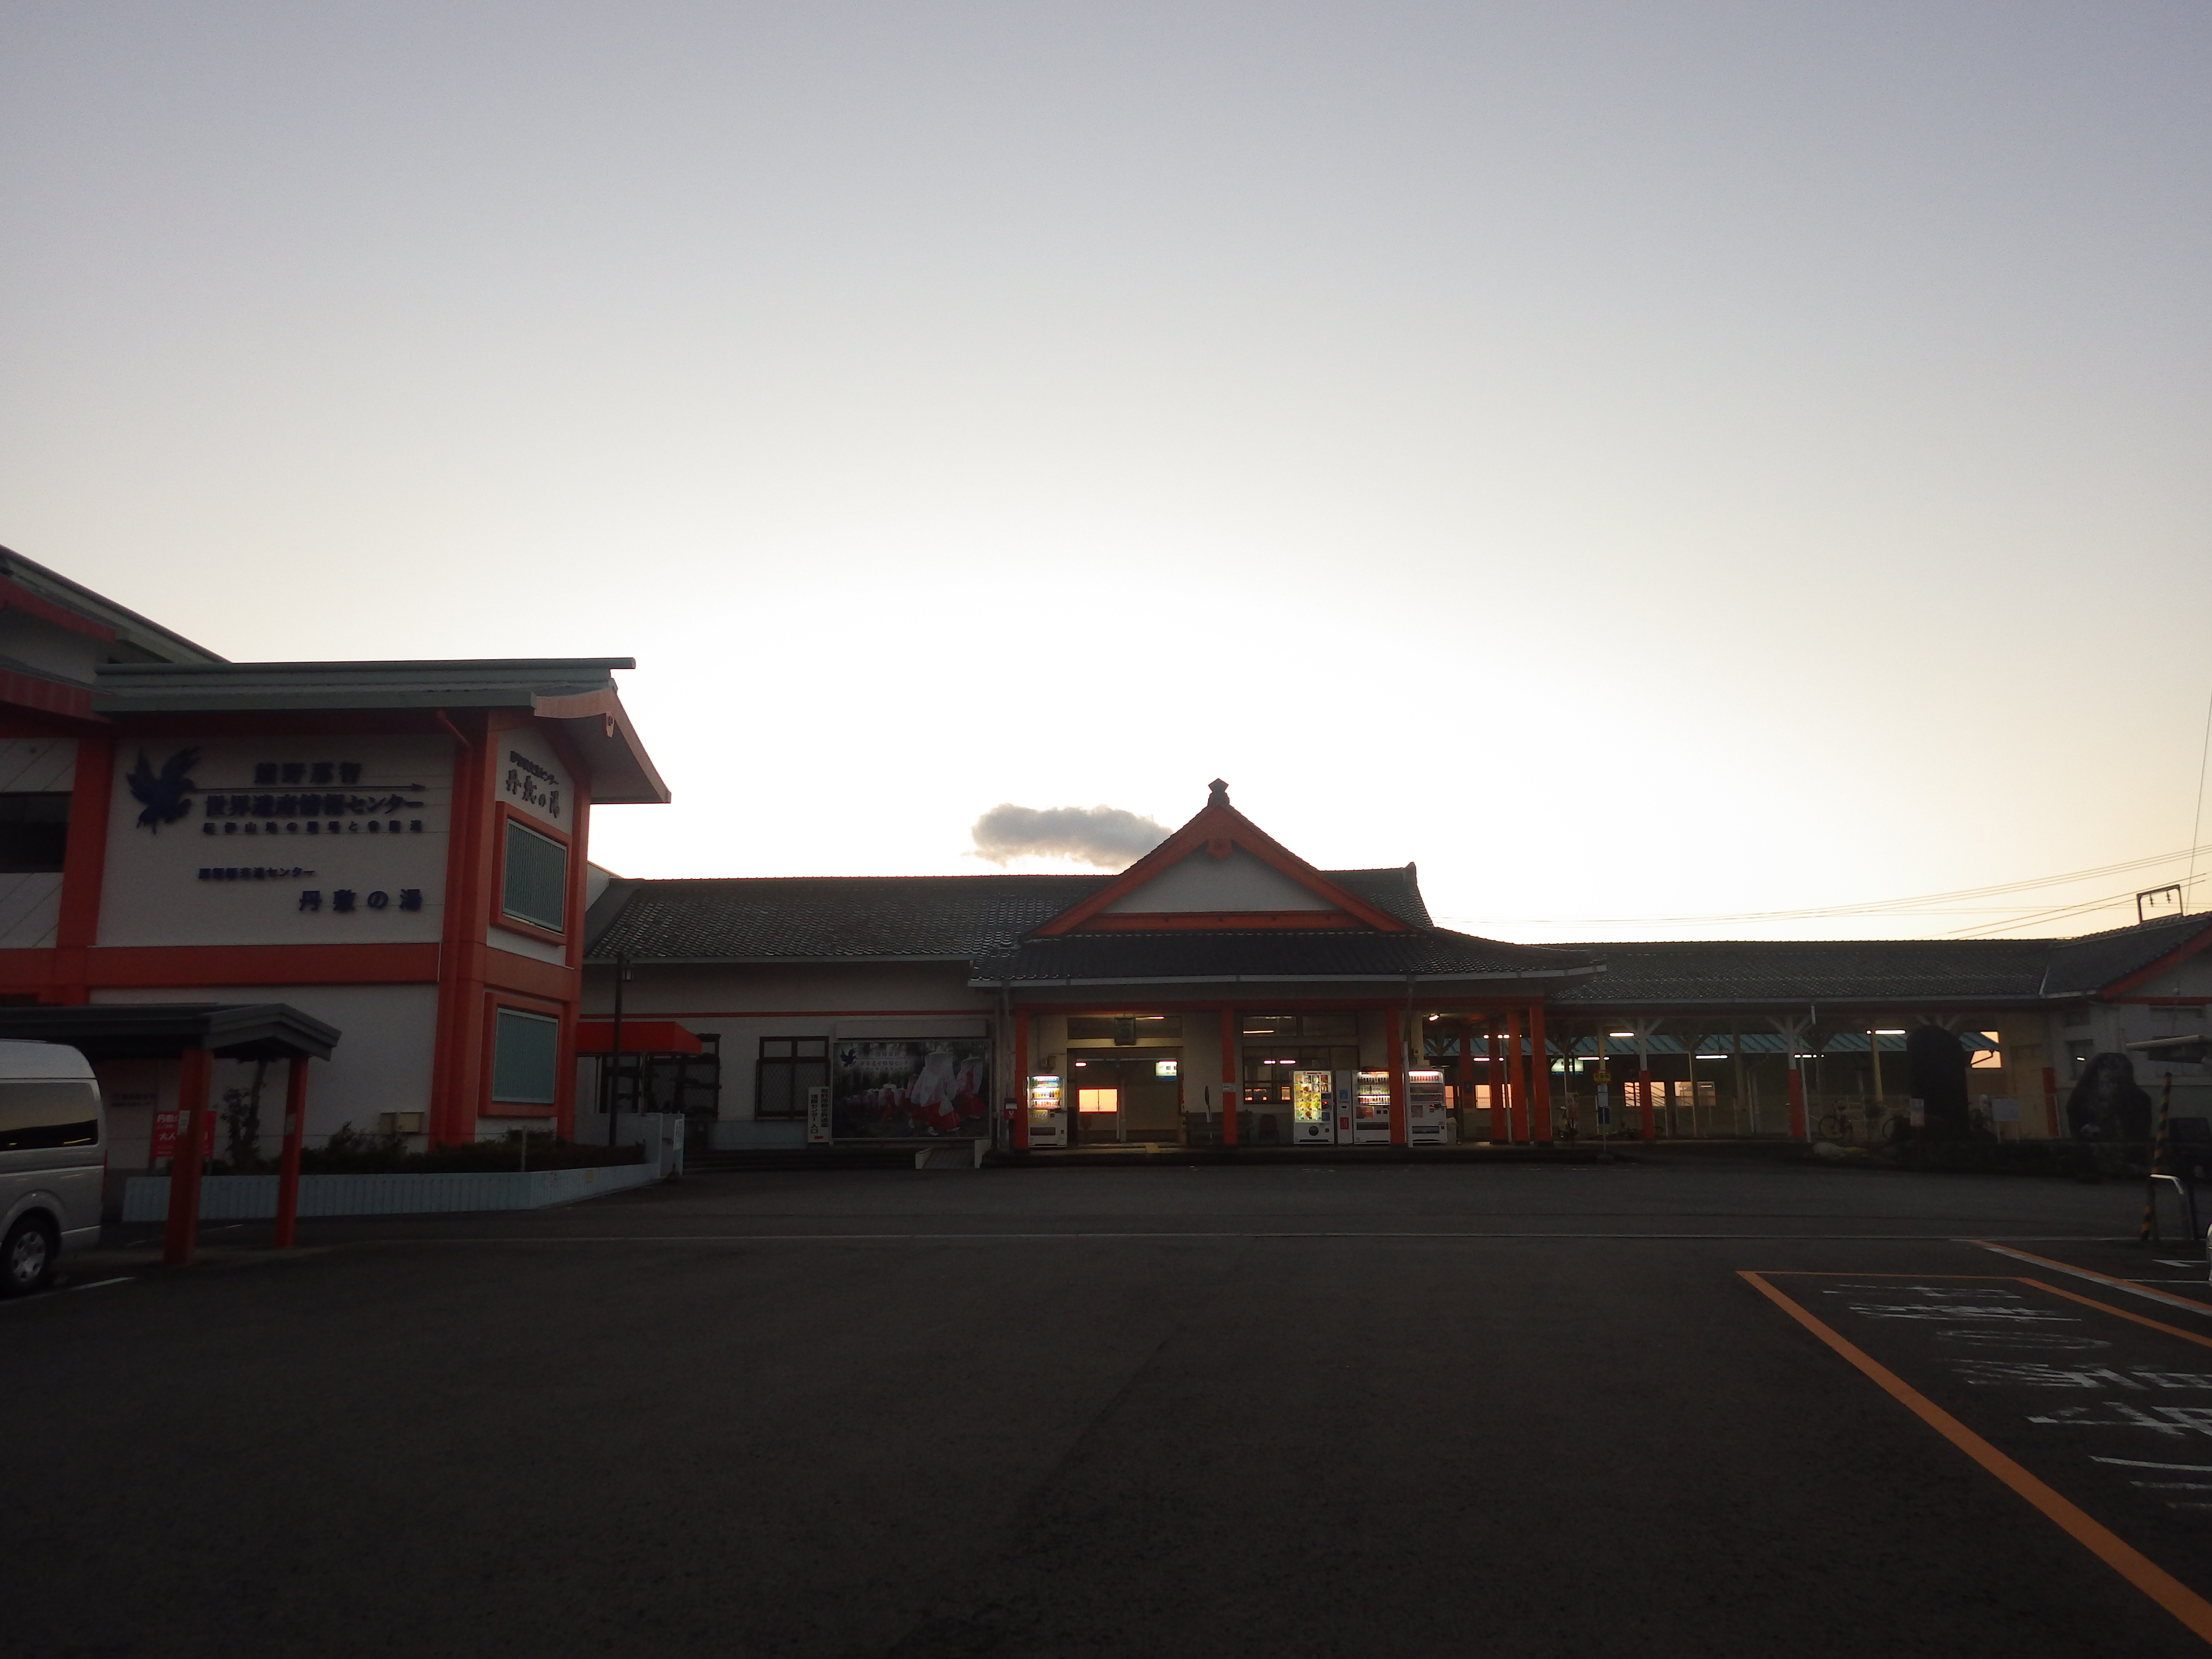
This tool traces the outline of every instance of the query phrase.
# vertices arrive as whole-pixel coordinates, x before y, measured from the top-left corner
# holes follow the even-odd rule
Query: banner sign
[[[835,1043],[834,1130],[836,1139],[909,1139],[943,1136],[989,1137],[990,1042],[987,1037],[910,1040],[849,1040]]]

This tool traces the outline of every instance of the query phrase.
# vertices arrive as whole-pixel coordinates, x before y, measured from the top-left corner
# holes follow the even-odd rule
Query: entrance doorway
[[[1069,1082],[1077,1144],[1179,1144],[1183,1137],[1179,1048],[1147,1048],[1137,1054],[1109,1049],[1073,1051],[1069,1057]]]

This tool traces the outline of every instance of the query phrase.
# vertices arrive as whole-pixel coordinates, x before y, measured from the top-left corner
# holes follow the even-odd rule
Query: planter
[[[532,1209],[570,1203],[650,1183],[660,1177],[653,1164],[523,1172],[418,1173],[306,1175],[300,1177],[298,1214],[303,1218],[465,1212]],[[204,1221],[274,1218],[276,1206],[276,1175],[204,1176],[202,1182],[201,1218]],[[125,1224],[160,1222],[167,1218],[170,1182],[167,1176],[133,1176],[125,1181],[122,1218]]]

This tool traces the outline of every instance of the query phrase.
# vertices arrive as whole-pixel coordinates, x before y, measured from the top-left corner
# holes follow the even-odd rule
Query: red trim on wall
[[[65,684],[13,670],[0,670],[0,702],[75,720],[94,720],[90,689]]]
[[[469,976],[493,990],[506,990],[569,1005],[580,1003],[577,970],[491,946],[480,949],[476,967]]]
[[[81,950],[96,944],[112,798],[113,738],[106,732],[90,732],[78,738],[65,850],[64,877],[56,939],[58,947]],[[81,982],[56,988],[55,1000],[72,1004],[85,1000],[85,986]]]
[[[483,806],[488,785],[487,721],[482,710],[464,710],[441,724],[460,736],[453,752],[452,821],[446,887],[445,925],[429,1130],[431,1146],[473,1139],[473,1126],[464,1121],[477,1108],[476,1079],[482,1067],[484,932],[480,905],[489,850],[484,845]]]
[[[2106,1000],[2115,1000],[2129,990],[2212,946],[2212,918],[2208,918],[2206,925],[2181,945],[2144,968],[2108,983],[2102,988],[2100,994]],[[2194,998],[2183,1000],[2201,1002],[2204,998]]]
[[[418,943],[226,946],[123,946],[0,951],[0,987],[37,989],[50,1000],[62,1000],[61,992],[74,989],[78,1002],[88,988],[152,988],[171,987],[429,983],[437,981],[441,948],[433,942]]]
[[[1189,912],[1115,912],[1097,916],[1083,926],[1085,932],[1140,931],[1146,932],[1194,930],[1222,931],[1295,929],[1323,930],[1365,927],[1366,922],[1343,911],[1310,911]]]
[[[102,642],[113,642],[118,637],[116,630],[44,596],[10,578],[0,577],[0,607],[12,605],[46,623]]]

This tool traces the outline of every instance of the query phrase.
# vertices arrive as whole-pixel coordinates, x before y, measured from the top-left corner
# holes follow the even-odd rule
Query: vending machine
[[[1416,1146],[1444,1145],[1448,1138],[1449,1115],[1443,1073],[1434,1070],[1410,1070],[1407,1074],[1407,1145]]]
[[[1355,1145],[1387,1145],[1391,1143],[1391,1097],[1390,1073],[1387,1070],[1361,1070],[1356,1073],[1352,1140]]]
[[[1295,1070],[1292,1078],[1293,1115],[1291,1139],[1294,1145],[1333,1145],[1337,1139],[1334,1127],[1336,1091],[1334,1073],[1325,1070]]]
[[[1357,1073],[1348,1069],[1334,1072],[1335,1139],[1338,1144],[1352,1145],[1357,1097],[1356,1083]]]
[[[1056,1075],[1031,1075],[1028,1079],[1028,1117],[1030,1147],[1066,1147],[1068,1144],[1068,1129],[1061,1078]]]

